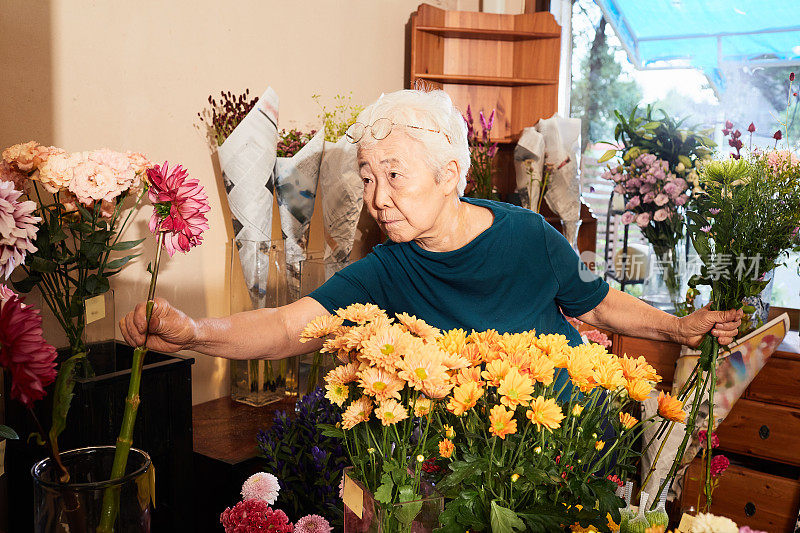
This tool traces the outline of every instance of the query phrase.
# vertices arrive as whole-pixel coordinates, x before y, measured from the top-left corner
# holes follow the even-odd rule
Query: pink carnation
[[[668,216],[670,215],[669,210],[665,208],[661,208],[661,209],[656,210],[653,216],[653,220],[658,221],[663,221],[670,217]]]
[[[666,205],[669,201],[669,199],[668,195],[663,193],[660,193],[655,197],[654,202],[657,206],[662,206]]]
[[[327,520],[319,515],[311,514],[301,518],[294,524],[294,533],[331,533],[332,528]]]
[[[638,196],[633,196],[628,202],[625,207],[628,211],[629,210],[633,209],[637,207],[641,204],[641,198]]]
[[[270,473],[260,472],[249,477],[242,485],[241,494],[244,500],[255,499],[263,500],[271,505],[275,503],[280,490],[280,486],[277,477]]]
[[[611,348],[612,342],[605,333],[603,333],[596,329],[592,329],[584,332],[583,333],[590,342],[596,343],[601,345],[607,348]]]
[[[202,187],[197,179],[189,179],[187,171],[179,165],[170,171],[167,162],[160,166],[156,165],[146,171],[151,186],[148,191],[149,198],[155,207],[149,224],[150,232],[166,231],[164,245],[170,257],[177,251],[187,252],[193,247],[202,243],[202,233],[209,228],[205,213],[211,209],[207,197]]]
[[[56,193],[68,188],[74,174],[74,168],[83,161],[83,154],[79,153],[67,154],[69,153],[60,153],[52,156],[40,167],[38,177],[34,177],[42,183],[48,192]]]
[[[644,212],[646,213],[641,213],[636,216],[636,224],[643,228],[648,225],[650,221],[650,217],[651,217],[650,213]]]
[[[13,183],[9,182],[0,182],[0,273],[7,279],[16,267],[24,263],[27,253],[32,253],[38,250],[33,244],[38,230],[37,224],[42,220],[38,217],[33,215],[36,209],[36,204],[31,201],[18,201],[22,193],[14,188]]]
[[[685,195],[679,195],[678,197],[674,199],[674,201],[675,205],[680,206],[684,205],[688,200],[688,197]]]
[[[723,474],[726,471],[730,464],[730,462],[728,458],[722,455],[717,455],[712,458],[711,463],[711,471],[710,471],[712,478],[716,478]]]
[[[2,158],[0,162],[0,180],[5,181],[13,181],[17,190],[23,190],[27,181],[28,176],[34,171],[39,168],[53,155],[66,153],[62,149],[51,146],[43,146],[34,141],[15,145],[10,147],[3,151]]]
[[[27,183],[28,175],[20,170],[15,166],[7,162],[4,159],[0,161],[0,181],[9,182],[13,183],[15,189],[22,191]]]
[[[627,211],[621,215],[621,223],[627,225],[631,223],[636,219],[636,214],[631,211]]]
[[[292,533],[293,527],[285,513],[281,510],[273,510],[264,500],[250,499],[239,502],[232,508],[228,508],[220,515],[220,521],[226,533],[255,533],[259,532],[282,533]]]
[[[707,436],[707,430],[700,430],[698,433],[698,441],[702,446],[706,446]],[[717,448],[720,444],[719,438],[716,433],[712,432],[711,437],[711,448]]]

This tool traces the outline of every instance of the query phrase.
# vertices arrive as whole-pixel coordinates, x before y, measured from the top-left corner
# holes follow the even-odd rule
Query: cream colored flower
[[[338,382],[346,384],[356,381],[360,367],[358,363],[347,363],[349,364],[340,365],[332,369],[324,378],[326,382]]]
[[[359,380],[358,381],[365,394],[375,397],[377,401],[383,401],[391,398],[400,399],[400,391],[405,387],[405,382],[394,373],[375,367],[369,367],[358,373]]]
[[[349,396],[349,387],[341,382],[333,381],[328,381],[325,386],[326,392],[325,397],[333,403],[340,407],[345,403]]]
[[[303,343],[307,342],[312,339],[325,337],[337,331],[342,324],[343,320],[339,316],[329,314],[320,316],[311,321],[300,334],[300,342]]]
[[[369,303],[365,304],[361,303],[354,303],[343,309],[337,309],[336,314],[345,320],[358,324],[362,324],[380,317],[388,318],[383,310],[376,305]]]
[[[406,409],[394,399],[389,399],[380,403],[380,404],[375,410],[375,415],[382,423],[382,425],[387,426],[392,425],[409,417]]]
[[[709,513],[699,513],[692,521],[689,528],[689,533],[739,533],[739,528],[733,521],[728,518],[714,515]]]
[[[398,321],[408,332],[429,342],[433,342],[442,333],[439,329],[428,324],[424,321],[406,313],[402,313],[395,315]]]
[[[359,423],[368,421],[373,409],[373,403],[367,396],[363,396],[352,402],[346,409],[342,416],[342,428],[346,430],[350,429]]]

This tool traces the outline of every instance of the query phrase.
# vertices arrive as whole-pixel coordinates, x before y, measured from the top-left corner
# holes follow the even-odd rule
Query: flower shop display
[[[526,208],[539,212],[542,200],[546,189],[544,161],[544,154],[545,150],[544,137],[533,127],[527,127],[522,130],[520,138],[514,149],[514,165],[516,181],[516,190],[519,194],[521,205]]]
[[[335,425],[340,419],[341,411],[326,398],[324,389],[317,388],[297,401],[293,416],[284,411],[277,412],[270,427],[258,433],[257,440],[260,455],[264,460],[264,469],[276,474],[282,489],[275,503],[293,516],[308,515],[320,515],[326,517],[338,530],[343,526],[341,502],[338,491],[342,471],[349,464],[343,443],[338,439],[326,436],[317,428],[318,424]]]
[[[661,118],[655,117],[656,111],[650,105],[643,111],[635,107],[627,118],[615,110],[618,123],[615,129],[615,139],[619,147],[608,150],[597,162],[603,163],[619,155],[620,163],[609,167],[602,177],[615,183],[614,192],[624,197],[625,209],[620,221],[626,225],[635,223],[653,248],[655,260],[650,263],[656,268],[646,301],[666,310],[677,311],[682,298],[682,278],[684,261],[681,257],[681,242],[684,236],[683,211],[693,192],[699,192],[697,167],[698,163],[709,158],[715,145],[705,132],[683,127],[684,120],[675,120],[660,109]],[[660,288],[662,281],[666,292],[662,296]]]
[[[615,493],[620,483],[634,472],[640,452],[633,447],[643,430],[659,417],[682,421],[686,415],[679,400],[661,392],[658,414],[641,421],[627,411],[650,394],[660,377],[643,358],[617,357],[596,343],[571,347],[563,335],[538,335],[533,332],[501,335],[494,331],[465,333],[462,329],[442,332],[411,316],[400,314],[393,320],[373,304],[355,304],[309,323],[300,338],[325,338],[322,351],[334,354],[343,364],[327,374],[326,396],[343,409],[340,425],[323,426],[327,435],[342,438],[353,465],[352,475],[378,502],[376,513],[386,531],[409,522],[421,507],[422,470],[433,456],[448,466],[434,486],[449,499],[439,518],[443,531],[556,531],[571,526],[609,528],[609,519],[619,523],[621,500]],[[568,387],[567,375],[575,386]]]
[[[470,151],[470,167],[467,179],[467,196],[488,199],[497,199],[497,193],[492,181],[493,165],[493,159],[498,149],[497,143],[490,140],[490,134],[494,124],[495,110],[493,110],[487,120],[483,111],[478,112],[481,129],[479,134],[476,129],[470,106],[468,104],[465,119],[468,131],[467,139]]]

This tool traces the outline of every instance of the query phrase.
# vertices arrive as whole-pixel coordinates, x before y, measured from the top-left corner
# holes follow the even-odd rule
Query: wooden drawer
[[[800,407],[800,360],[773,356],[769,359],[764,367],[751,384],[747,390],[746,395],[748,399],[789,406]]]
[[[735,521],[740,527],[746,525],[754,529],[772,532],[789,532],[794,531],[800,505],[800,481],[774,476],[732,464],[721,478],[718,488],[714,491],[711,511],[716,515],[725,516]],[[702,467],[698,458],[691,465],[686,475],[681,507],[697,506],[698,495],[701,491],[699,484]],[[703,498],[700,505],[704,505]]]
[[[735,404],[733,409],[717,430],[723,449],[748,455],[792,464],[800,465],[800,442],[797,437],[800,433],[800,411],[792,408],[742,399]]]
[[[680,354],[680,345],[671,342],[659,341],[621,335],[614,335],[612,349],[613,353],[621,356],[626,354],[632,357],[643,356],[656,370],[663,379],[663,384],[671,384],[673,380],[675,371],[675,364]]]

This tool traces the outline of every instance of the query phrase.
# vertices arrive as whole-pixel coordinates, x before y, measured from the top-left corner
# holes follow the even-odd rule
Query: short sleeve
[[[605,297],[609,290],[609,284],[592,272],[582,261],[563,235],[545,221],[543,221],[545,247],[552,271],[558,285],[555,300],[564,313],[572,317],[576,317],[594,309]]]
[[[355,262],[336,273],[322,285],[308,295],[319,303],[330,313],[354,303],[374,303],[370,293],[369,286],[371,281],[375,281],[376,277],[375,271],[371,264],[370,255],[360,260]]]

